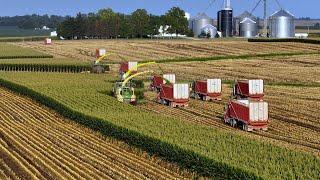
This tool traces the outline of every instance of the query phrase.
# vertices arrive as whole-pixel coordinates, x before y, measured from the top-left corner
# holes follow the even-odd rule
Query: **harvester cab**
[[[124,87],[123,84],[123,82],[116,82],[114,87],[113,89],[113,93],[117,99],[118,101],[131,104],[135,104],[136,102],[136,98],[134,88],[131,83],[127,83]]]
[[[135,93],[135,88],[134,90],[135,84],[130,82],[132,81],[131,80],[136,77],[141,75],[149,73],[153,73],[153,71],[143,71],[145,72],[141,72],[128,77],[122,82],[116,82],[114,87],[113,89],[113,93],[117,100],[121,102],[133,104],[135,105],[137,103],[137,99]]]

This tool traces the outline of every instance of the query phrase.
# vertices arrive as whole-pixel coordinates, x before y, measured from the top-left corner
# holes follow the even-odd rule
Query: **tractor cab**
[[[134,89],[131,85],[130,83],[126,86],[122,86],[122,82],[116,82],[114,87],[113,90],[114,96],[119,100],[117,101],[133,104],[137,103],[136,102],[136,98],[135,94]]]

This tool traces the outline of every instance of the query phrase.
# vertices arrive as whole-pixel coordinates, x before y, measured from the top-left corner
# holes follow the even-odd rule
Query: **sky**
[[[65,15],[74,15],[79,12],[86,13],[91,12],[95,12],[99,9],[108,7],[113,9],[114,11],[128,14],[139,8],[145,9],[150,13],[158,15],[163,14],[171,8],[171,7],[176,6],[180,7],[193,16],[200,12],[205,12],[211,17],[216,18],[217,11],[223,6],[223,0],[215,0],[211,7],[208,7],[210,0],[0,0],[1,4],[0,12],[0,16],[10,16],[30,14],[36,13],[34,14]],[[289,11],[297,17],[308,17],[320,19],[320,13],[319,9],[320,5],[320,0],[278,0],[283,8]],[[251,11],[259,0],[231,0],[232,7],[236,16],[246,10]],[[269,15],[279,9],[275,0],[269,0],[268,13]],[[260,17],[264,16],[263,15],[262,3],[254,12],[253,14]]]

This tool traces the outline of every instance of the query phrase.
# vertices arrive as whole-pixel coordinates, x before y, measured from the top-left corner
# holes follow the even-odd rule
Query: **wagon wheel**
[[[238,124],[237,123],[235,119],[231,119],[230,121],[230,125],[233,127],[234,127]]]
[[[200,99],[200,98],[199,94],[195,93],[195,99]]]
[[[248,131],[248,125],[247,124],[243,124],[242,128],[244,131]]]
[[[207,96],[203,95],[205,96],[202,96],[202,100],[205,101],[207,101]]]

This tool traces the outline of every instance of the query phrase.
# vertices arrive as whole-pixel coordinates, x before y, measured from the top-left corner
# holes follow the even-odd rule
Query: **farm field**
[[[286,84],[300,84],[320,86],[320,54],[316,54],[314,55],[302,55],[294,56],[274,57],[254,58],[247,60],[225,60],[201,62],[192,62],[174,63],[153,65],[152,68],[156,70],[158,74],[162,71],[175,73],[179,79],[192,81],[197,79],[214,78],[221,78],[224,80],[234,81],[236,79],[254,79],[259,78],[271,83]],[[161,70],[157,68],[160,66]],[[117,69],[116,67],[112,69]]]
[[[130,147],[136,147],[164,160],[159,163],[157,158],[142,158],[138,153],[137,158],[143,159],[152,166],[168,172],[171,178],[192,177],[191,173],[180,172],[174,164],[173,172],[166,170],[172,166],[164,161],[168,160],[201,176],[213,176],[223,179],[232,177],[243,179],[260,177],[266,179],[319,179],[320,163],[320,122],[318,118],[320,114],[320,54],[319,45],[296,43],[250,43],[239,39],[220,41],[157,40],[120,40],[54,41],[53,46],[45,46],[42,42],[23,42],[7,44],[12,55],[20,55],[21,47],[31,54],[35,52],[54,55],[54,58],[37,58],[0,59],[0,85],[7,86],[9,81],[28,88],[29,90],[13,85],[8,87],[19,93],[31,93],[31,97],[38,100],[44,96],[50,98],[41,102],[73,120],[105,135],[117,138],[126,142],[126,152],[136,154]],[[218,78],[223,79],[223,99],[218,102],[206,102],[191,100],[188,108],[174,109],[155,103],[156,94],[150,91],[146,92],[146,102],[136,107],[118,102],[110,93],[114,83],[118,78],[119,64],[112,64],[110,73],[102,74],[79,73],[82,67],[90,68],[95,49],[101,47],[120,56],[111,55],[112,62],[120,62],[126,60],[156,60],[163,63],[149,66],[140,70],[153,70],[157,73],[176,73],[178,82],[191,82],[197,79]],[[232,82],[237,79],[258,79],[265,79],[265,99],[269,104],[269,112],[270,122],[268,131],[248,133],[225,125],[222,120],[225,106],[229,98]],[[25,103],[12,103],[7,100],[1,104],[0,112],[15,120],[21,118],[30,119],[30,126],[25,119],[20,125],[7,121],[3,127],[36,127],[39,120],[39,127],[47,128],[50,124],[57,124],[55,131],[66,135],[65,129],[58,125],[66,123],[68,127],[77,126],[76,133],[84,129],[45,108],[39,107],[42,112],[35,111],[37,104],[29,100],[15,95],[0,88],[0,97],[12,98]],[[76,157],[70,161],[72,176],[87,172],[94,177],[104,173],[96,174],[95,160],[95,155],[88,158]],[[71,151],[58,141],[53,140],[54,131],[46,135],[33,129],[26,131],[17,128],[9,132],[30,133],[36,131],[38,140],[49,141],[67,153]],[[96,147],[82,147],[82,138],[72,140],[71,148],[77,148],[76,144],[87,151],[102,152]],[[132,178],[144,176],[149,173],[143,170],[135,172],[139,168],[133,164],[125,164],[133,174]],[[122,147],[123,144],[97,137],[88,135],[88,137],[98,138],[99,145],[107,144],[116,147]],[[150,173],[152,179],[166,178],[160,173]],[[208,58],[202,62],[188,62],[190,58]],[[279,54],[278,56],[249,57],[256,54]],[[90,165],[83,172],[77,171],[84,162]],[[177,59],[185,62],[166,62],[165,59]],[[9,165],[0,160],[0,165],[7,167]],[[19,68],[1,68],[7,66],[19,66]],[[86,135],[94,132],[85,129]],[[119,160],[119,167],[124,168],[123,164]],[[245,55],[241,58],[227,57]],[[17,71],[40,71],[42,72],[19,72]],[[210,57],[225,57],[219,60]],[[146,88],[149,82],[145,76]],[[54,72],[72,72],[68,73],[52,73]],[[79,70],[71,71],[70,67]],[[40,171],[36,166],[31,168]],[[38,70],[36,66],[44,66]],[[4,149],[11,146],[1,146]],[[27,166],[21,166],[24,171]],[[77,162],[80,166],[72,165]],[[111,170],[111,174],[118,175]],[[48,122],[43,120],[48,117]],[[48,148],[52,152],[57,152]]]
[[[245,55],[266,54],[289,53],[319,53],[320,49],[318,45],[311,44],[293,43],[249,43],[244,40],[232,41],[201,41],[179,40],[78,40],[76,41],[54,41],[53,46],[47,46],[43,45],[43,42],[19,42],[14,44],[23,47],[28,47],[56,56],[60,56],[78,59],[80,61],[91,61],[97,48],[106,48],[108,52],[118,54],[109,57],[113,62],[130,61],[177,59],[202,57],[233,56]]]
[[[148,157],[141,152],[138,152],[122,143],[109,138],[103,137],[97,133],[82,127],[66,119],[64,119],[55,113],[35,103],[31,100],[17,95],[0,87],[0,178],[5,179],[10,178],[33,179],[37,178],[44,179],[60,179],[64,178],[71,179],[149,179],[175,179],[192,178],[191,174],[181,172],[175,167],[159,160],[153,157]]]
[[[29,57],[40,56],[44,56],[48,54],[45,54],[45,53],[30,49],[31,48],[24,48],[8,44],[9,43],[0,43],[0,58],[5,59],[6,57],[10,57],[14,56],[19,57],[21,56],[26,57],[31,56]]]
[[[318,136],[320,129],[320,122],[317,117],[320,115],[316,109],[320,108],[319,94],[320,88],[308,88],[308,89],[296,87],[272,86],[265,86],[267,96],[265,99],[269,104],[269,110],[270,122],[268,132],[254,132],[254,134],[262,137],[266,137],[266,141],[270,140],[278,144],[293,148],[294,150],[296,148],[315,153],[318,157],[320,154],[320,139]],[[220,102],[204,102],[197,100],[191,100],[189,108],[174,109],[155,103],[155,93],[148,92],[147,95],[148,102],[143,107],[151,111],[162,114],[166,114],[170,117],[175,117],[187,121],[208,126],[217,127],[231,132],[236,130],[223,123],[224,107],[227,103],[231,89],[229,85],[223,85],[223,100]],[[246,136],[249,134],[245,134],[240,130],[236,132]],[[251,138],[259,138],[256,136],[251,136]],[[299,108],[299,112],[295,110]]]
[[[111,89],[113,79],[110,75],[70,74],[42,73],[15,73],[7,72],[0,74],[2,78],[25,86],[55,99],[59,102],[82,113],[101,118],[118,126],[124,127],[129,129],[171,144],[175,144],[181,148],[191,150],[214,161],[227,164],[228,166],[240,168],[240,169],[257,174],[261,177],[269,179],[291,177],[303,177],[316,178],[319,167],[319,140],[317,127],[319,126],[315,109],[309,108],[313,111],[315,118],[300,120],[300,118],[287,120],[274,116],[284,109],[281,105],[272,107],[271,114],[272,120],[271,131],[263,134],[249,134],[230,128],[219,121],[219,117],[223,111],[223,103],[204,104],[193,101],[190,106],[191,110],[195,111],[196,107],[200,107],[205,106],[202,111],[190,112],[193,116],[180,112],[169,117],[167,113],[160,114],[155,112],[158,107],[152,107],[151,111],[142,105],[137,114],[137,108],[125,105],[106,95]],[[268,88],[268,93],[272,92],[276,93],[283,90],[275,88]],[[284,100],[271,96],[266,98],[273,104],[272,97],[281,102]],[[196,124],[187,122],[186,119],[201,122]],[[309,102],[315,102],[314,106],[317,107],[319,104],[316,99]],[[292,94],[299,93],[299,88],[293,90]],[[306,108],[300,111],[306,113],[311,113]],[[301,151],[294,151],[290,149],[301,149]],[[296,112],[289,112],[294,116],[300,114],[293,114]],[[278,158],[284,160],[279,163]],[[311,90],[308,94],[315,93]],[[208,116],[212,117],[209,122]],[[300,105],[299,109],[305,105]],[[198,117],[193,115],[198,113]],[[202,118],[203,114],[205,114],[205,118]],[[283,145],[280,149],[280,144]],[[164,109],[167,107],[160,107]]]

